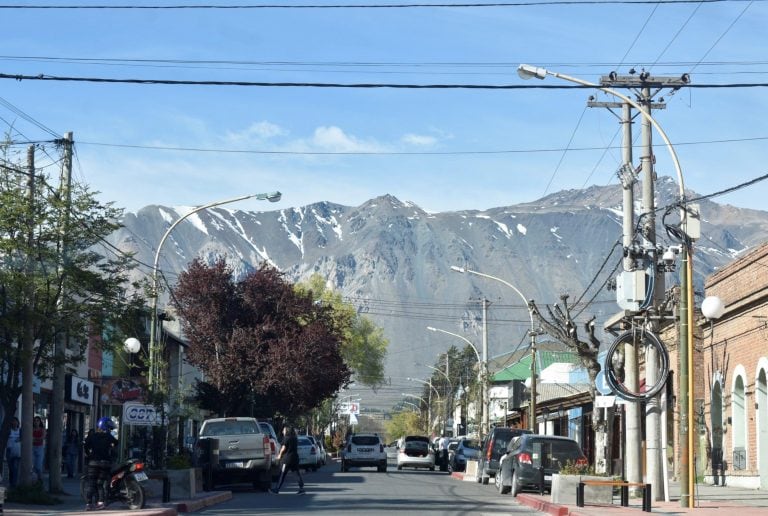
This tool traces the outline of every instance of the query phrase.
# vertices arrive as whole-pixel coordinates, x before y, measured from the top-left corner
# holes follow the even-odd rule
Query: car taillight
[[[351,445],[352,444],[348,445],[347,450],[347,452],[350,452],[351,454],[352,450]]]
[[[268,436],[265,435],[263,439],[263,444],[265,452],[265,454],[271,454],[272,450],[272,444]]]
[[[382,444],[380,444],[380,453],[383,453],[384,451],[384,445]]]
[[[490,461],[492,457],[493,444],[493,440],[490,440],[488,444],[486,455],[488,461]]]
[[[316,454],[316,450],[315,446],[311,446],[310,453],[311,454]]]
[[[518,462],[524,464],[532,464],[531,456],[529,453],[521,452],[518,456]]]
[[[276,452],[276,446],[274,442],[270,441],[270,448],[272,453],[275,454]]]

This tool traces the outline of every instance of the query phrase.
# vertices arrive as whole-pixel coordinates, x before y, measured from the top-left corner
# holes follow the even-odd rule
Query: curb
[[[569,516],[570,512],[568,507],[546,501],[530,496],[523,494],[518,494],[515,499],[520,503],[541,512],[544,512],[553,516]]]
[[[185,513],[194,512],[207,507],[230,500],[232,497],[232,491],[221,491],[204,497],[184,501],[174,504],[173,509],[179,513]]]

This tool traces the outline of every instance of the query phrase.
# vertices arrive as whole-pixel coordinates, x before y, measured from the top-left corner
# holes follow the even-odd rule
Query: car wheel
[[[501,495],[505,495],[509,493],[511,489],[510,486],[504,486],[504,477],[501,469],[497,474],[495,478],[495,483],[498,490]]]
[[[378,473],[379,472],[385,472],[387,471],[387,467],[385,466],[381,466],[377,468]]]
[[[397,468],[398,471],[402,470],[404,468],[400,465],[398,465]]]
[[[342,460],[341,465],[341,470],[342,472],[346,472],[348,469],[347,465],[346,465],[345,461]]]
[[[430,466],[430,471],[434,471],[435,469],[435,468],[433,465],[431,468]]]
[[[482,475],[481,478],[481,484],[486,485],[488,485],[490,478],[490,476]]]
[[[519,481],[518,475],[516,470],[512,472],[511,491],[511,496],[516,497],[519,492],[520,492],[521,488]]]
[[[318,468],[317,466],[313,466],[312,468],[311,466],[311,469],[314,473],[315,472],[319,469]]]

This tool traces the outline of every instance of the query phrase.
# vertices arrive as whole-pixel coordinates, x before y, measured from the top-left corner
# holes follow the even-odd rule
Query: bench
[[[584,488],[586,485],[595,486],[608,486],[620,488],[620,503],[622,507],[628,507],[629,503],[629,488],[632,487],[642,489],[642,510],[645,512],[652,512],[651,507],[651,484],[634,483],[621,480],[581,480],[577,486],[576,503],[577,507],[584,507],[585,503],[584,496]]]
[[[162,480],[163,485],[162,494],[162,503],[170,503],[170,480],[167,474],[164,470],[156,470],[154,471],[147,471],[147,475],[149,479],[154,480]]]

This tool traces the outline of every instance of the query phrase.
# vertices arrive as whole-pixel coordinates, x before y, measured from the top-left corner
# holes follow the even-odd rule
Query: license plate
[[[244,464],[243,462],[230,462],[225,464],[225,468],[243,468]]]
[[[545,475],[544,478],[545,481],[551,481],[552,479],[552,475]]]
[[[373,451],[373,449],[371,448],[357,448],[358,452],[365,453],[369,453]]]
[[[144,481],[148,480],[148,477],[145,472],[142,471],[134,473],[134,476],[137,481]]]

